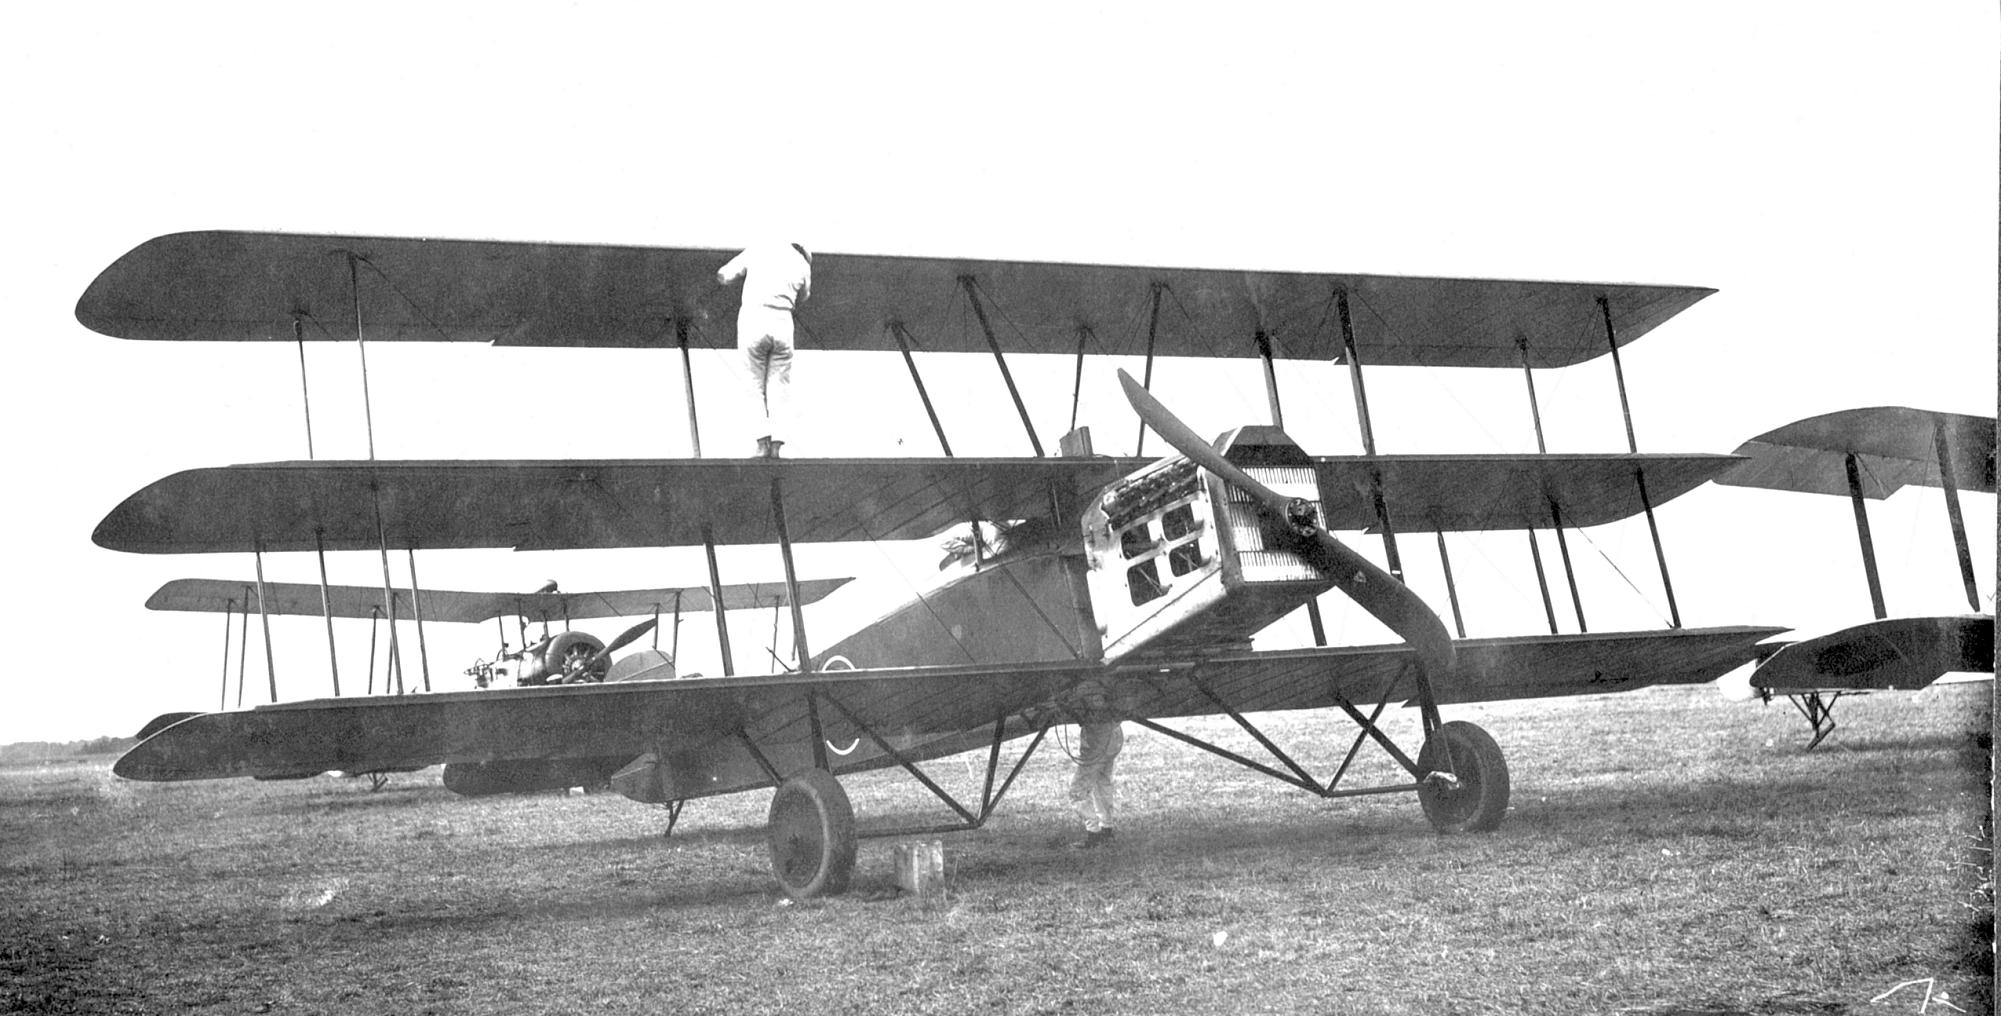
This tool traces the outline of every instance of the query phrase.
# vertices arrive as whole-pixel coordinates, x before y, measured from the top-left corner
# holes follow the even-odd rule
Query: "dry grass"
[[[672,840],[659,839],[665,815],[609,795],[458,800],[424,772],[370,794],[362,781],[148,785],[117,781],[102,762],[0,771],[0,1008],[24,1012],[616,1013],[778,1011],[881,1013],[1224,1012],[1552,1013],[1919,1012],[1922,987],[1870,1002],[1900,982],[1932,978],[1930,1013],[1986,1009],[1983,822],[1989,687],[1976,684],[1842,702],[1843,730],[1812,754],[1790,709],[1727,703],[1701,688],[1448,711],[1494,732],[1514,768],[1514,810],[1496,835],[1435,837],[1406,795],[1326,803],[1143,732],[1122,757],[1126,804],[1120,844],[1109,852],[1069,853],[1062,754],[1046,749],[986,831],[947,838],[949,896],[935,905],[895,893],[887,840],[865,841],[853,892],[812,906],[781,902],[765,869],[761,794],[691,804]],[[1351,736],[1345,723],[1291,716],[1266,718],[1316,768],[1331,769]],[[917,815],[923,801],[915,785],[882,777],[852,781],[864,822]],[[966,767],[951,759],[932,768],[971,789]]]

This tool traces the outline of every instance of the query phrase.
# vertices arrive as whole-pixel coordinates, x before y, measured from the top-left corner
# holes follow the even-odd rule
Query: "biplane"
[[[417,623],[424,690],[431,690],[427,648],[423,640],[423,621],[465,624],[495,621],[500,645],[492,658],[478,660],[464,672],[481,688],[496,684],[520,686],[626,680],[645,674],[672,678],[680,625],[684,616],[718,609],[781,608],[791,590],[776,582],[724,585],[717,600],[706,586],[564,593],[553,580],[530,594],[393,587],[387,589],[344,585],[210,579],[178,579],[166,583],[145,601],[148,609],[225,614],[224,709],[227,701],[230,618],[242,615],[239,656],[247,652],[250,614],[324,616],[332,643],[332,618],[369,619],[373,646],[378,623],[388,619],[393,633],[389,661],[401,689],[400,655],[393,646],[394,621],[401,617]],[[569,627],[574,620],[649,615],[652,619],[628,629],[610,642]],[[656,632],[651,657],[621,659],[619,669],[612,669],[610,655],[650,630]],[[796,592],[812,604],[848,583],[849,578],[799,581]],[[517,621],[520,649],[509,646],[505,619]],[[664,616],[673,642],[662,651],[657,634]],[[330,670],[336,695],[339,690],[338,660],[330,654]],[[373,694],[375,652],[371,647],[368,692]],[[540,624],[541,638],[530,641],[529,624]],[[238,667],[239,704],[245,673]]]
[[[1923,689],[1949,673],[1995,673],[1993,610],[1983,610],[1959,497],[1960,491],[1996,492],[1996,420],[1902,407],[1876,407],[1841,411],[1802,420],[1755,437],[1736,450],[1745,460],[1717,480],[1726,485],[1844,496],[1850,500],[1873,620],[1785,645],[1759,664],[1749,676],[1750,685],[1767,701],[1784,694],[1812,727],[1811,749],[1835,729],[1834,708],[1840,697],[1876,691]],[[1866,503],[1887,498],[1909,484],[1941,488],[1949,536],[1955,552],[1969,614],[1891,617],[1887,608]]]
[[[447,763],[533,783],[579,759],[622,759],[610,783],[627,798],[670,806],[711,795],[771,787],[767,837],[777,882],[798,898],[842,891],[861,835],[909,835],[910,828],[859,830],[841,778],[872,769],[902,770],[955,815],[929,832],[982,826],[1055,724],[1128,720],[1323,798],[1409,793],[1440,832],[1491,830],[1504,818],[1510,787],[1499,744],[1476,724],[1442,717],[1451,704],[1705,682],[1758,657],[1777,627],[1682,627],[1653,509],[1735,466],[1734,455],[1639,453],[1626,409],[1627,453],[1511,455],[1380,455],[1371,429],[1362,364],[1521,368],[1541,444],[1534,373],[1611,355],[1626,404],[1619,349],[1711,292],[1693,287],[1401,277],[816,254],[813,299],[798,312],[802,349],[898,351],[938,437],[942,458],[704,459],[689,351],[735,344],[711,280],[730,250],[192,232],[155,238],[119,259],[87,289],[76,314],[89,328],[130,339],[357,343],[404,341],[659,348],[681,352],[692,458],[633,460],[291,461],[190,470],[153,482],[112,510],[93,534],[99,546],[138,553],[288,553],[401,549],[703,547],[716,590],[718,545],[775,544],[785,576],[797,658],[783,674],[737,674],[729,658],[728,609],[714,610],[724,673],[699,680],[635,681],[307,700],[189,716],[155,730],[115,766],[128,779],[180,780]],[[1008,368],[1008,351],[1070,354],[1141,353],[1149,381],[1156,356],[1255,357],[1262,363],[1272,418],[1205,441],[1123,370],[1120,382],[1136,415],[1172,449],[1162,457],[1098,455],[1080,428],[1048,456]],[[816,652],[809,645],[792,550],[796,544],[928,540],[972,523],[976,561]],[[1560,634],[1535,531],[1550,529],[1570,569],[1564,530],[1646,516],[1674,627],[1648,632],[1587,632],[1574,576],[1578,632]],[[1445,535],[1486,530],[1528,531],[1550,634],[1466,638]],[[1019,413],[1033,457],[953,456],[915,353],[990,353]],[[1360,455],[1310,455],[1284,432],[1276,376],[1291,359],[1346,364],[1365,448]],[[1320,709],[1352,721],[1357,732],[1332,775],[1312,772],[1257,725],[1258,713]],[[1402,579],[1399,532],[1435,536],[1458,636]],[[1317,611],[1321,595],[1339,590],[1401,641],[1329,646]],[[977,799],[960,801],[922,763],[974,749],[986,757]],[[1263,761],[1171,725],[1195,715],[1225,715],[1269,755]],[[1303,608],[1314,628],[1314,646],[1254,650],[1252,635]],[[1398,744],[1384,721],[1389,705],[1416,707],[1416,750]],[[1398,776],[1356,787],[1353,762],[1372,745]],[[1379,536],[1387,569],[1347,546],[1336,531]],[[1005,548],[980,547],[981,522],[1008,524]],[[1027,738],[1007,767],[1002,748]]]

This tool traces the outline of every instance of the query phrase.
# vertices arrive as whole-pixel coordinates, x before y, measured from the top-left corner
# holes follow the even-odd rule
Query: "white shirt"
[[[741,277],[745,280],[741,306],[761,306],[790,313],[810,295],[811,264],[794,244],[775,244],[748,248],[732,259],[717,272],[719,283],[730,283]]]

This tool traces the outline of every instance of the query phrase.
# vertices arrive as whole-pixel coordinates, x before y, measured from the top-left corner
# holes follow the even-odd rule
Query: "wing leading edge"
[[[130,779],[166,781],[537,759],[634,758],[650,753],[662,764],[648,799],[695,797],[769,784],[748,743],[783,773],[812,764],[813,710],[830,745],[856,744],[858,754],[829,756],[836,773],[888,764],[869,738],[870,731],[938,752],[972,747],[997,720],[1010,720],[1012,737],[1041,724],[1114,708],[1114,715],[1163,718],[1217,713],[1219,699],[1239,711],[1288,710],[1402,699],[1410,690],[1398,680],[1415,658],[1407,646],[1363,646],[1233,654],[1120,669],[1085,662],[888,669],[318,700],[191,716],[148,727],[153,733],[119,760],[114,771]],[[1630,690],[1655,684],[1704,682],[1763,653],[1758,643],[1783,629],[1737,627],[1654,632],[1461,640],[1461,676],[1439,688],[1442,701],[1463,702]],[[1095,706],[1080,695],[1087,687],[1102,695]]]
[[[928,538],[967,520],[1007,520],[1078,514],[1084,498],[1151,460],[1129,458],[960,459],[646,460],[499,462],[448,461],[288,462],[189,470],[152,483],[113,508],[92,535],[101,547],[139,553],[360,550],[378,548],[378,511],[388,547],[430,549],[501,548],[535,550],[702,545],[705,532],[721,545],[777,542],[771,515],[741,507],[768,503],[772,483],[783,483],[791,538],[800,543]],[[1634,476],[1643,470],[1656,506],[1735,465],[1730,455],[1612,455],[1322,456],[1313,460],[1331,528],[1362,531],[1378,524],[1367,491],[1370,471],[1381,472],[1393,523],[1417,529],[1498,530],[1548,526],[1554,500],[1567,526],[1590,526],[1636,515],[1643,509]]]
[[[1073,352],[1081,331],[1093,337],[1103,353],[1140,353],[1150,327],[1159,356],[1252,357],[1261,333],[1283,358],[1331,360],[1344,357],[1337,294],[1346,294],[1359,357],[1368,364],[1557,368],[1607,353],[1606,314],[1620,344],[1632,341],[1714,291],[1702,287],[1175,268],[822,253],[814,256],[814,296],[801,311],[805,348],[895,351],[903,338],[928,351],[987,352],[985,333],[970,326],[969,302],[978,299],[1005,321],[1011,352]],[[734,294],[715,285],[713,275],[733,250],[207,231],[172,234],[146,241],[103,270],[75,308],[80,323],[113,337],[160,340],[291,341],[294,336],[339,342],[356,337],[356,310],[369,341],[474,341],[506,346],[646,347],[734,345]]]

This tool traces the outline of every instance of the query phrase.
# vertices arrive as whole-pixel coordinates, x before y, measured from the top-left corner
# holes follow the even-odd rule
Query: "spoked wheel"
[[[1438,832],[1490,831],[1498,827],[1506,812],[1510,791],[1508,768],[1498,744],[1481,728],[1467,721],[1449,721],[1428,737],[1418,759],[1420,771],[1428,777],[1433,771],[1448,768],[1443,749],[1449,744],[1451,780],[1424,778],[1417,794],[1426,817]]]
[[[857,840],[852,807],[846,793],[832,774],[816,767],[783,780],[773,796],[768,818],[767,837],[774,872],[786,893],[797,900],[841,893],[847,888],[856,858]]]

